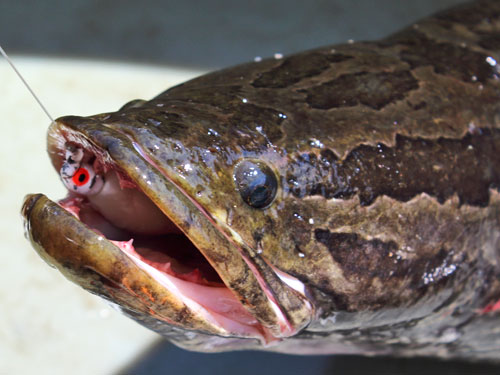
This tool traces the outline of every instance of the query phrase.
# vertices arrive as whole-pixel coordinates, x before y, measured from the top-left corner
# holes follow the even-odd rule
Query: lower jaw
[[[241,304],[231,290],[226,287],[216,272],[185,236],[179,233],[169,233],[159,236],[151,236],[137,235],[117,228],[107,221],[98,213],[92,210],[85,198],[71,196],[59,202],[60,206],[70,212],[95,232],[109,240],[114,244],[140,268],[154,278],[156,282],[176,296],[188,309],[201,313],[212,324],[218,325],[229,336],[258,338],[262,342],[268,343],[275,340],[268,330],[259,323]],[[174,249],[175,245],[184,247],[184,249]]]

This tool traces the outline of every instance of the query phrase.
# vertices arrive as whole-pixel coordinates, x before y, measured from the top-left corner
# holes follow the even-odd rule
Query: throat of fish
[[[126,174],[115,166],[104,165],[102,159],[83,149],[72,144],[66,144],[66,150],[56,152],[60,156],[64,155],[60,171],[61,177],[68,190],[68,196],[59,202],[59,205],[71,213],[99,235],[112,242],[137,265],[164,287],[179,296],[180,300],[188,306],[203,309],[210,319],[226,331],[239,336],[257,337],[268,343],[274,339],[252,314],[248,312],[230,289],[223,282],[216,271],[192,242],[152,201]]]

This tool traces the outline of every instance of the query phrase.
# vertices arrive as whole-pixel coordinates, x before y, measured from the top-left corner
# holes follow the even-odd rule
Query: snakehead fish
[[[151,100],[134,100],[117,111],[86,117],[64,116],[51,123],[48,133],[48,153],[69,194],[57,204],[40,194],[26,196],[22,211],[28,236],[41,257],[70,280],[116,305],[122,312],[184,348],[201,351],[257,349],[306,354],[347,353],[411,356],[418,355],[500,361],[500,118],[500,1],[485,0],[469,3],[434,15],[380,41],[352,43],[321,48],[283,58],[249,63],[205,75],[165,91]]]

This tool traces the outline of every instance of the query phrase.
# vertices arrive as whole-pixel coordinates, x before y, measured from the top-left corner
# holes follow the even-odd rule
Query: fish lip
[[[231,252],[224,255],[232,257],[230,263],[238,263],[237,269],[241,269],[246,279],[253,279],[244,286],[252,287],[251,300],[242,300],[245,291],[237,284],[241,275],[221,275],[221,269],[225,266],[224,261],[218,263],[214,260],[219,254],[210,253],[206,247],[201,246],[197,237],[203,229],[210,229],[216,243],[224,243],[224,248],[235,249],[238,245],[229,239],[215,224],[215,220],[169,177],[167,173],[148,159],[148,155],[140,150],[140,146],[131,136],[120,130],[114,125],[106,124],[91,118],[84,118],[71,116],[57,119],[49,130],[49,153],[56,169],[60,168],[61,160],[61,137],[55,137],[53,133],[62,132],[70,133],[74,138],[87,144],[91,143],[95,149],[106,150],[107,156],[137,184],[169,218],[175,224],[181,229],[221,276],[224,283],[232,292],[236,294],[247,310],[275,337],[285,337],[293,335],[305,325],[298,327],[292,324],[277,304],[263,279],[259,280],[259,275],[251,261],[245,258],[240,251],[234,251],[237,256]],[[135,165],[135,169],[143,172],[147,170],[164,184],[169,184],[168,194],[171,200],[174,195],[177,202],[165,202],[161,200],[167,195],[151,191],[149,187],[145,186],[139,175],[129,165]],[[189,215],[182,215],[186,212],[171,212],[179,208],[178,201],[190,208]],[[190,216],[194,216],[197,221],[195,226],[185,219]],[[110,116],[102,115],[96,116],[101,119]],[[121,143],[121,149],[116,148],[117,143]],[[133,155],[129,152],[131,148],[135,149]],[[130,164],[130,158],[134,159],[135,163]],[[123,147],[123,143],[128,143],[128,147]]]
[[[38,200],[42,198],[44,196],[41,194],[27,194],[24,198],[21,210],[21,214],[23,218],[25,218],[29,217],[31,212],[38,201]],[[27,226],[28,222],[26,222]]]

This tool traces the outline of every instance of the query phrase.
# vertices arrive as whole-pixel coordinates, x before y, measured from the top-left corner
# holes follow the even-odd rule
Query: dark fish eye
[[[254,208],[264,208],[270,205],[276,195],[278,184],[276,176],[272,169],[262,161],[245,159],[239,162],[234,168],[233,177],[236,187],[245,203]]]

